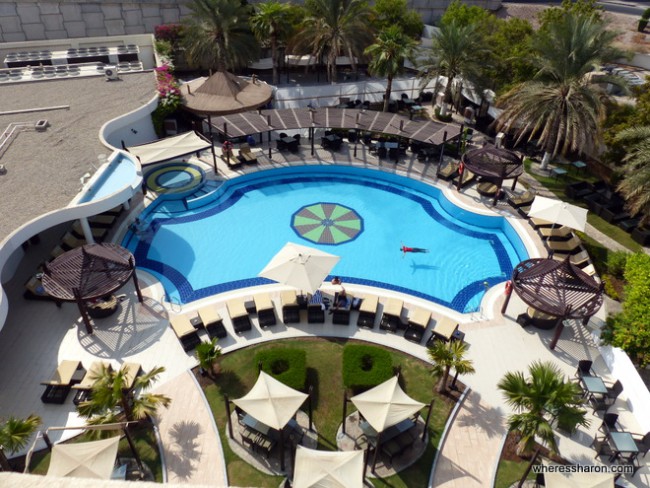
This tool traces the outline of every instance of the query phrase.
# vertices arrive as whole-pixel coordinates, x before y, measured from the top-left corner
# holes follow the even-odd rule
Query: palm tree
[[[286,40],[291,35],[292,29],[291,21],[292,23],[291,7],[289,4],[272,1],[267,2],[256,5],[255,11],[250,20],[252,29],[256,37],[261,44],[270,43],[273,68],[273,84],[277,86],[278,80],[278,45]]]
[[[557,425],[571,432],[579,425],[587,427],[590,423],[586,418],[586,411],[580,408],[583,402],[581,398],[582,391],[578,384],[564,381],[564,376],[556,366],[549,362],[536,361],[528,367],[529,377],[525,376],[523,372],[507,372],[496,386],[505,394],[507,404],[516,411],[508,417],[508,427],[510,432],[517,432],[522,436],[517,448],[519,455],[530,453],[536,445],[535,437],[540,438],[553,454],[557,453],[558,448],[552,425]],[[520,482],[519,487],[526,478],[539,453],[539,447],[534,452],[530,463]]]
[[[539,30],[533,40],[533,49],[536,54],[533,60],[538,69],[535,79],[516,86],[499,101],[505,109],[496,122],[496,128],[500,130],[513,131],[518,134],[518,142],[527,136],[528,140],[537,139],[539,145],[545,152],[541,168],[546,169],[552,157],[559,153],[564,154],[570,151],[583,152],[597,147],[600,136],[600,127],[605,115],[605,102],[607,97],[604,91],[595,84],[592,72],[604,63],[623,57],[624,53],[612,45],[617,33],[607,30],[606,24],[595,15],[568,13],[545,29]],[[598,83],[611,82],[619,85],[621,80],[614,77],[598,77]]]
[[[301,25],[300,31],[291,42],[297,48],[302,45],[307,45],[311,55],[318,60],[325,58],[327,67],[328,79],[331,83],[335,83],[337,78],[336,58],[343,53],[350,58],[354,70],[356,70],[356,57],[361,55],[372,39],[370,10],[365,0],[306,0],[305,5],[305,17]]]
[[[422,74],[421,88],[426,87],[432,80],[436,79],[436,91],[437,89],[439,76],[447,77],[445,92],[445,100],[441,107],[441,115],[446,115],[446,102],[452,98],[452,89],[454,80],[459,76],[471,82],[479,80],[489,54],[489,50],[484,41],[477,24],[462,25],[455,21],[443,23],[433,37],[428,59],[418,66]]]
[[[109,367],[102,366],[96,375],[89,400],[81,403],[78,407],[78,413],[82,416],[88,418],[88,425],[98,425],[108,423],[139,420],[154,415],[160,406],[167,407],[172,400],[166,396],[160,394],[142,393],[152,387],[159,374],[165,371],[164,367],[154,368],[147,373],[137,376],[130,387],[126,377],[127,372],[126,367],[116,371]]]
[[[188,6],[192,14],[185,20],[186,28],[184,35],[184,43],[189,61],[196,65],[220,71],[224,71],[246,66],[251,61],[257,59],[258,45],[251,31],[248,20],[248,10],[240,0],[194,0]]]
[[[462,341],[452,341],[448,344],[441,341],[436,341],[433,345],[428,347],[428,355],[433,364],[431,371],[432,375],[439,376],[440,379],[436,389],[440,393],[446,392],[447,384],[451,368],[453,367],[457,374],[471,374],[475,372],[472,361],[463,357],[467,350],[467,344]]]
[[[24,448],[30,437],[41,423],[41,418],[35,415],[30,415],[22,420],[12,416],[7,419],[4,423],[0,424],[0,470],[5,471],[11,471],[11,467],[5,455],[4,450],[6,449],[12,454]]]
[[[414,62],[414,56],[417,44],[413,39],[403,33],[402,29],[398,26],[394,25],[382,30],[377,37],[374,44],[370,45],[363,54],[370,56],[369,70],[373,74],[387,79],[387,86],[384,98],[384,104],[383,111],[388,111],[393,81],[394,77],[403,71],[405,59]]]
[[[625,163],[625,178],[619,183],[618,188],[626,199],[626,206],[630,213],[634,215],[640,213],[644,222],[650,221],[650,126],[640,126],[626,129],[617,134],[616,140],[627,144],[627,154],[624,159]]]
[[[207,371],[212,375],[216,374],[216,365],[217,361],[222,354],[221,349],[217,344],[217,338],[213,338],[211,342],[201,342],[196,348],[196,356],[200,366],[203,370]]]

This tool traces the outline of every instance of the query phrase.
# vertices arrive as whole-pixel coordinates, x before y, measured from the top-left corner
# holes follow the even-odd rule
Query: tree
[[[35,415],[30,415],[22,420],[12,416],[7,419],[4,423],[0,424],[0,470],[5,471],[12,471],[4,452],[5,448],[12,454],[24,448],[30,437],[41,423],[41,418]]]
[[[172,400],[163,394],[142,393],[151,388],[157,379],[158,375],[165,371],[165,367],[156,367],[147,373],[137,376],[129,388],[127,380],[127,369],[114,370],[109,367],[102,366],[96,375],[89,400],[81,403],[77,408],[80,416],[88,418],[88,425],[96,425],[126,421],[140,420],[154,415],[160,406],[167,407]]]
[[[375,22],[376,30],[379,32],[392,26],[396,26],[400,27],[404,34],[418,41],[421,37],[424,25],[419,13],[415,10],[408,8],[407,0],[376,0],[374,4],[374,10],[376,14]]]
[[[372,34],[370,10],[365,0],[306,0],[305,5],[305,17],[300,27],[300,32],[293,38],[292,43],[297,48],[303,45],[309,49],[310,54],[318,60],[326,59],[328,79],[331,83],[335,83],[337,79],[336,57],[343,54],[350,58],[354,70],[356,70],[356,58],[361,55],[372,39]]]
[[[455,0],[450,3],[440,19],[440,25],[448,25],[454,23],[461,25],[474,25],[478,27],[487,25],[490,19],[494,17],[488,10],[478,6],[470,6],[458,0]]]
[[[215,367],[218,360],[222,353],[221,348],[217,344],[217,338],[213,338],[210,342],[201,342],[196,348],[196,356],[199,363],[199,366],[212,375],[216,375]]]
[[[387,86],[384,98],[384,105],[383,110],[388,111],[393,81],[394,77],[403,71],[405,59],[414,62],[415,49],[417,45],[415,41],[403,33],[399,26],[392,26],[379,33],[374,43],[367,48],[364,53],[371,58],[369,65],[369,69],[372,74],[387,78]]]
[[[462,25],[455,21],[441,25],[439,31],[435,33],[433,37],[428,59],[419,66],[422,78],[421,87],[426,87],[432,80],[436,79],[436,90],[438,85],[437,81],[439,76],[447,77],[445,92],[445,100],[441,108],[441,115],[446,115],[446,102],[452,99],[452,86],[456,77],[461,76],[470,82],[480,79],[482,70],[485,69],[485,61],[488,57],[489,50],[475,24]]]
[[[457,374],[471,374],[475,372],[472,361],[465,358],[464,356],[467,350],[467,344],[462,341],[452,341],[448,344],[441,341],[436,341],[432,346],[427,347],[427,353],[433,364],[431,371],[432,374],[440,377],[438,384],[436,388],[439,393],[446,392],[448,380],[451,368],[454,368]]]
[[[184,37],[183,41],[190,63],[207,68],[225,71],[247,66],[249,62],[257,59],[258,51],[258,45],[251,31],[248,20],[248,10],[240,0],[194,0],[187,5],[191,12],[185,21]]]
[[[286,3],[282,3],[275,1],[268,1],[268,2],[257,4],[253,15],[250,20],[252,29],[256,37],[261,44],[269,43],[271,48],[271,54],[273,66],[273,84],[278,85],[278,46],[289,38],[293,31],[292,20],[293,18],[291,6]]]
[[[512,131],[518,135],[518,142],[526,137],[530,140],[537,139],[539,146],[546,152],[542,161],[542,169],[546,169],[552,157],[559,153],[586,152],[597,147],[600,137],[600,128],[604,119],[606,94],[594,81],[592,72],[606,62],[622,57],[623,53],[612,45],[616,34],[606,29],[606,25],[595,16],[569,13],[546,29],[538,31],[533,40],[534,60],[538,70],[534,80],[522,83],[508,92],[499,101],[504,110],[496,121],[497,130]],[[598,82],[621,83],[616,77],[601,77]]]
[[[578,425],[587,427],[589,423],[586,417],[586,411],[580,408],[583,402],[581,389],[578,384],[564,381],[564,377],[560,370],[553,363],[537,361],[528,366],[528,377],[522,372],[507,372],[497,385],[506,398],[506,403],[516,411],[508,417],[508,428],[510,432],[518,432],[521,437],[518,446],[518,455],[529,454],[536,446],[535,437],[539,438],[549,449],[551,453],[557,453],[558,448],[554,433],[553,426],[558,425],[569,431],[575,430]],[[520,487],[526,478],[539,453],[539,448],[536,448],[530,463],[519,484]]]
[[[598,21],[602,21],[602,17],[603,7],[597,4],[597,0],[563,0],[559,7],[551,7],[544,9],[538,13],[538,20],[540,23],[540,29],[544,30],[555,23],[562,20],[563,17],[569,14],[590,16],[593,15]]]
[[[618,189],[626,199],[626,207],[632,215],[640,214],[644,223],[650,222],[650,125],[625,129],[617,135],[616,140],[624,144],[628,151],[624,159],[624,178],[618,185]]]
[[[532,79],[536,73],[536,69],[530,59],[532,38],[534,31],[528,19],[510,18],[508,19],[495,19],[494,28],[488,35],[486,41],[491,47],[491,59],[485,74],[486,78],[490,83],[492,89],[498,92],[507,91],[515,85]]]

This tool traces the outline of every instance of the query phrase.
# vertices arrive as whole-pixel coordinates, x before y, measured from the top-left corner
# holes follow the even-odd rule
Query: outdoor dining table
[[[297,149],[298,145],[298,140],[292,137],[288,136],[287,137],[283,137],[280,139],[284,144],[287,149],[291,151]]]
[[[631,433],[623,431],[610,431],[607,437],[614,452],[612,460],[619,456],[629,462],[633,461],[639,453],[639,450],[635,441]]]
[[[381,442],[383,443],[411,429],[416,424],[409,417],[381,432]],[[360,423],[360,427],[371,445],[375,447],[379,433],[366,421],[362,420]]]
[[[249,414],[246,414],[243,418],[243,423],[248,427],[255,431],[260,433],[268,437],[273,436],[276,431],[267,425],[259,421]]]
[[[586,394],[592,395],[596,394],[599,395],[603,395],[607,394],[607,388],[603,381],[601,377],[595,376],[581,376],[581,381],[583,385]]]

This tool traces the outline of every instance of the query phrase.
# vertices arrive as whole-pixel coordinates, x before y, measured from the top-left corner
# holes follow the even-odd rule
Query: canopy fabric
[[[313,293],[322,285],[324,280],[339,261],[340,257],[312,248],[289,242],[279,251],[258,275],[293,287]]]
[[[180,157],[210,148],[212,144],[207,138],[194,131],[189,131],[175,136],[169,137],[141,145],[127,147],[126,150],[135,156],[142,165],[152,164]]]
[[[57,444],[53,446],[49,468],[47,474],[48,476],[102,479],[110,479],[117,454],[119,437],[89,442],[69,444]]]
[[[426,405],[411,398],[403,391],[399,385],[397,376],[396,376],[379,385],[365,392],[350,398],[361,414],[377,432],[381,432],[387,428],[400,422],[412,416]]]
[[[480,176],[500,180],[518,177],[523,173],[523,163],[521,158],[515,153],[509,150],[491,145],[486,146],[468,151],[462,156],[463,163],[467,169]]]
[[[599,310],[603,302],[603,296],[602,285],[571,262],[569,257],[562,261],[558,261],[551,258],[536,258],[522,261],[514,268],[512,276],[513,289],[525,303],[544,313],[558,317],[579,319],[592,316]]]
[[[265,106],[271,99],[273,95],[273,87],[254,77],[252,82],[227,72],[218,71],[209,77],[196,79],[181,85],[181,92],[184,108],[199,115],[225,115],[249,111]]]
[[[364,461],[364,451],[359,450],[351,451],[338,451],[334,452],[314,450],[298,445],[295,456],[295,463],[292,488],[361,488],[365,485],[363,481]]]
[[[560,200],[536,196],[528,213],[529,217],[539,218],[555,224],[563,225],[580,231],[584,231],[586,225],[587,215],[587,210]]]
[[[262,371],[256,383],[246,396],[232,401],[236,405],[259,421],[272,428],[280,430],[285,426],[304,402],[308,395],[291,388]]]
[[[554,472],[554,473],[544,473],[545,485],[548,488],[614,488],[614,475],[610,473],[564,473]]]

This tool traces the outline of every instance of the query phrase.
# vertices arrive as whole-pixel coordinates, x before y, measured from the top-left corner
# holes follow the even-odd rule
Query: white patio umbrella
[[[410,417],[426,405],[411,398],[403,391],[399,385],[397,376],[394,377],[379,385],[365,392],[351,398],[351,400],[363,416],[378,434],[387,428],[400,422]]]
[[[324,280],[338,262],[340,257],[312,248],[289,242],[278,252],[258,275],[293,287],[313,293],[321,286]]]
[[[560,200],[536,196],[531,206],[528,216],[545,220],[552,223],[566,226],[580,231],[584,231],[586,224],[587,210],[565,202]]]
[[[292,488],[361,488],[365,485],[363,481],[364,461],[364,451],[360,450],[350,451],[323,451],[308,449],[298,444],[296,454]]]
[[[102,479],[110,479],[117,454],[119,440],[119,436],[107,439],[89,442],[69,444],[57,444],[53,446],[49,468],[47,474],[48,476]]]
[[[572,473],[561,473],[556,472],[552,473],[545,473],[544,478],[546,488],[614,488],[614,475],[610,473],[582,473],[578,472]]]
[[[236,405],[256,419],[268,426],[280,431],[289,421],[304,402],[309,395],[295,390],[284,384],[262,371],[252,389],[243,397],[233,401]]]

